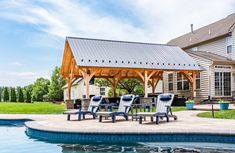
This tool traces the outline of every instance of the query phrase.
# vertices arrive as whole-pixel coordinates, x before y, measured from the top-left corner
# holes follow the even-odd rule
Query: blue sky
[[[50,78],[51,72],[55,66],[61,66],[65,36],[72,36],[111,39],[137,41],[160,43],[165,43],[171,39],[183,34],[189,32],[191,23],[197,28],[225,17],[230,14],[235,12],[235,0],[196,0],[126,0],[36,0],[0,0],[0,86],[23,86],[34,82],[37,77],[43,77]]]

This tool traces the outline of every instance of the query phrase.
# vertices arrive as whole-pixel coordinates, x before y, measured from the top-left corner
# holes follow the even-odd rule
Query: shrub
[[[16,93],[15,88],[11,87],[13,88],[10,88],[10,101],[12,102],[16,102],[17,101],[16,98]]]
[[[18,87],[18,102],[24,102],[24,97],[23,92],[21,87]]]
[[[9,101],[9,93],[8,89],[9,91],[8,87],[4,87],[3,96],[3,100],[5,101]]]
[[[25,102],[30,103],[31,103],[31,94],[29,90],[25,90]]]

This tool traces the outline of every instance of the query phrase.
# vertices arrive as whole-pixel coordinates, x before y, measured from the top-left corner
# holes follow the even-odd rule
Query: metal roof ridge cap
[[[128,43],[139,44],[154,45],[165,46],[169,46],[180,47],[176,45],[166,44],[151,43],[149,42],[150,43],[146,42],[131,41],[116,40],[104,39],[92,38],[78,37],[70,36],[66,36],[66,39],[76,39],[89,40],[104,41],[113,42]]]

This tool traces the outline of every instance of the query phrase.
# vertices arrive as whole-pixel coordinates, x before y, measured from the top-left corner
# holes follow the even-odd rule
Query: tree
[[[25,92],[25,102],[30,103],[31,103],[31,95],[30,91],[26,89]]]
[[[47,79],[40,77],[42,78],[38,78],[35,82],[32,89],[32,99],[35,101],[43,101],[43,96],[47,94],[48,94],[48,88],[50,84],[50,81]]]
[[[52,75],[50,84],[49,88],[48,99],[52,100],[53,101],[62,101],[63,99],[63,88],[62,90],[63,86],[67,83],[66,82],[62,77],[60,74],[60,69],[59,67],[55,67],[55,68]]]
[[[109,81],[106,80],[108,79],[101,78],[97,78],[99,79],[95,79],[95,84],[98,84],[100,86],[107,87],[111,87],[111,85]]]
[[[4,87],[3,96],[3,101],[9,101],[9,94],[8,87]]]
[[[122,92],[129,94],[143,94],[144,92],[143,86],[139,80],[134,78],[132,79],[123,79],[119,81],[117,86],[116,93],[119,94],[124,93]],[[96,78],[95,83],[101,85],[99,86],[104,86],[111,87],[111,84],[105,79],[97,79]],[[112,93],[110,90],[109,97]]]
[[[16,98],[16,89],[13,87],[11,87],[10,90],[10,101],[12,102],[16,102],[17,101]]]
[[[137,94],[134,92],[138,89],[136,88],[140,88],[142,85],[140,81],[136,79],[124,79],[120,81],[119,80],[118,87],[118,88],[123,89],[125,89],[126,90],[128,94]],[[138,92],[139,94],[139,91]]]
[[[30,103],[31,103],[32,99],[32,98],[31,94],[32,96],[33,84],[31,84],[24,87],[24,96],[25,102]]]
[[[23,89],[20,87],[18,87],[17,92],[18,90],[17,94],[18,92],[18,102],[24,102],[24,98]]]

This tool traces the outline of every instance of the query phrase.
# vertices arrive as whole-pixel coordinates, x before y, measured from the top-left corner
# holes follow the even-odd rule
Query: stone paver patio
[[[31,119],[35,121],[26,122],[26,125],[34,129],[44,130],[49,131],[74,132],[97,133],[212,133],[231,134],[235,134],[235,120],[223,119],[218,119],[200,118],[195,115],[203,111],[181,111],[173,113],[178,116],[178,120],[174,122],[172,118],[168,124],[165,120],[158,125],[149,122],[149,120],[140,124],[136,121],[124,121],[123,118],[118,118],[116,123],[111,123],[111,120],[106,120],[102,123],[98,123],[98,119],[94,120],[90,119],[93,117],[89,116],[88,115],[87,120],[77,121],[77,116],[71,116],[71,121],[66,120],[67,115],[27,115],[5,114],[0,114],[0,119]]]

